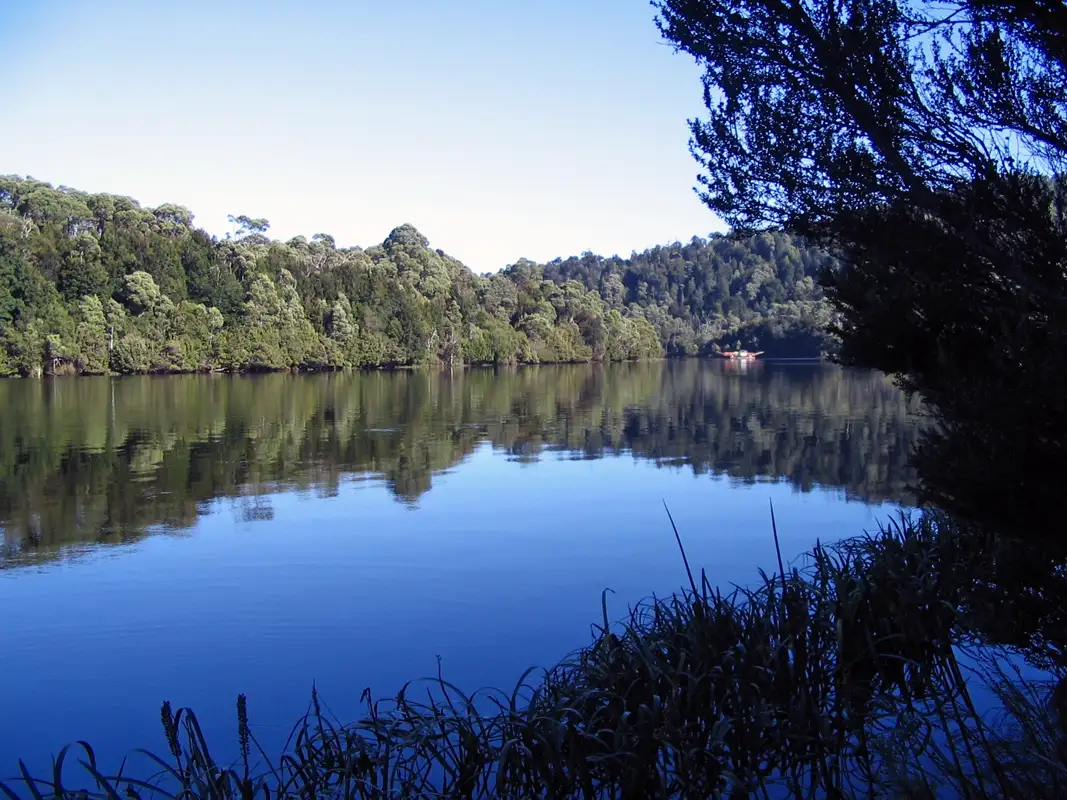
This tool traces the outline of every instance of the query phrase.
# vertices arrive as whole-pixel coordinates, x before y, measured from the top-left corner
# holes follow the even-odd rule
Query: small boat
[[[740,360],[749,360],[754,359],[766,351],[754,351],[740,350],[738,351],[722,351],[721,355],[727,359]]]

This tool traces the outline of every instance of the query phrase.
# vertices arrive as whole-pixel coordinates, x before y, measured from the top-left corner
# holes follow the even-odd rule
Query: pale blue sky
[[[400,223],[412,222],[438,246],[479,271],[495,270],[524,256],[541,261],[589,250],[609,255],[706,234],[723,226],[691,191],[699,167],[689,154],[687,120],[703,111],[699,70],[660,40],[648,0],[305,0],[286,2],[123,0],[0,0],[0,46],[5,54],[5,115],[0,130],[0,173],[23,174],[81,189],[131,195],[148,206],[173,201],[191,208],[199,225],[222,235],[228,213],[267,217],[274,237],[331,232],[342,245],[378,243]]]

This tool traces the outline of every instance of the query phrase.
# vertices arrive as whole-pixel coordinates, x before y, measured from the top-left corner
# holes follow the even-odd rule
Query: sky
[[[378,244],[398,225],[410,222],[440,248],[482,273],[526,257],[540,262],[582,253],[621,254],[723,230],[723,225],[692,191],[700,167],[688,152],[688,120],[704,112],[699,68],[660,39],[648,0],[210,0],[33,0],[0,0],[0,47],[5,54],[5,115],[0,130],[0,174],[29,175],[56,185],[132,196],[148,207],[172,201],[193,211],[196,224],[221,237],[229,230],[228,215],[266,217],[276,238],[329,233],[343,246]]]

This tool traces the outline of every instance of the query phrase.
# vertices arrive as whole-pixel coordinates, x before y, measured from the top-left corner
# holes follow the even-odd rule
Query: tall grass
[[[523,674],[512,690],[467,694],[441,677],[407,685],[394,699],[378,700],[365,693],[362,718],[344,725],[324,710],[316,693],[281,755],[266,754],[250,730],[244,696],[238,698],[239,761],[222,765],[215,760],[192,711],[162,706],[169,754],[140,754],[156,767],[155,776],[103,773],[87,743],[62,752],[50,776],[23,776],[0,787],[8,796],[244,798],[546,797],[551,798],[866,797],[1066,797],[1067,785],[1063,729],[1050,706],[1051,684],[1024,683],[1001,649],[977,646],[956,598],[962,581],[946,561],[936,516],[903,517],[869,535],[831,546],[818,546],[795,568],[761,576],[755,587],[721,591],[687,566],[688,588],[635,606],[623,622],[611,625],[605,602],[592,642],[547,672]],[[981,710],[972,695],[977,686],[995,695],[995,708]]]

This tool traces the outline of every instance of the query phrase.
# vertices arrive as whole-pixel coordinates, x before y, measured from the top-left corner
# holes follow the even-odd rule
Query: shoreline
[[[551,366],[564,366],[626,364],[658,362],[680,362],[693,360],[719,362],[733,366],[739,363],[743,364],[742,369],[747,369],[751,364],[768,363],[833,363],[827,356],[792,357],[765,357],[740,362],[715,355],[693,355],[616,360],[547,361],[533,362],[481,362],[450,365],[441,363],[378,365],[327,367],[296,367],[269,369],[263,368],[231,370],[217,368],[185,371],[167,370],[136,372],[111,372],[105,373],[68,371],[35,375],[24,375],[18,374],[0,375],[0,379],[29,380],[82,378],[117,378],[147,376],[154,377],[204,375],[256,376],[254,375],[353,373],[394,372],[413,372],[423,370],[435,370],[441,372],[472,369],[488,369]]]

